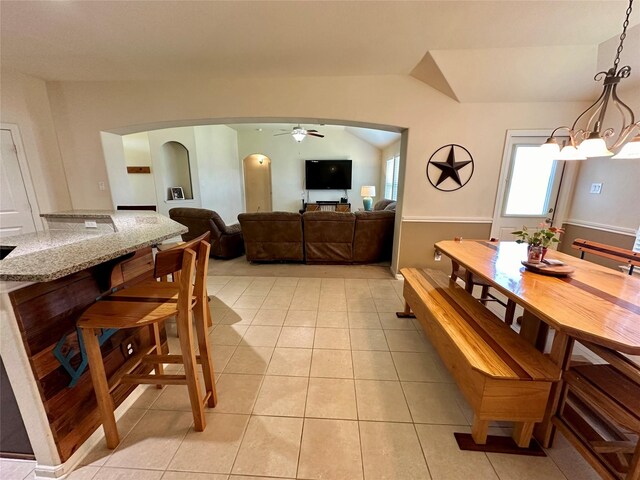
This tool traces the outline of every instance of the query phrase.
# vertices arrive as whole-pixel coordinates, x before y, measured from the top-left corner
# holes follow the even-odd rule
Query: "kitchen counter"
[[[41,215],[49,222],[49,230],[2,239],[2,246],[16,246],[14,250],[0,262],[0,280],[8,281],[39,282],[54,280],[158,243],[186,232],[188,228],[162,215],[147,211],[103,211],[76,210]],[[85,228],[84,220],[93,220],[101,226],[110,225],[108,230],[101,228]],[[70,228],[61,228],[66,222]]]
[[[67,474],[76,462],[101,438],[100,421],[89,371],[82,367],[85,355],[77,334],[76,323],[82,312],[99,298],[118,288],[153,277],[154,260],[151,246],[186,232],[187,228],[157,213],[148,211],[80,211],[44,214],[47,231],[1,239],[2,246],[16,246],[0,263],[0,354],[36,460],[36,478],[57,478]],[[143,349],[156,341],[148,327],[117,330],[102,346],[102,353],[107,370],[111,375],[127,361],[125,344]],[[121,385],[112,391],[114,406],[124,413],[141,391],[136,385]],[[163,353],[168,353],[165,330],[163,325],[159,331]],[[148,374],[154,367],[142,364],[133,373]]]

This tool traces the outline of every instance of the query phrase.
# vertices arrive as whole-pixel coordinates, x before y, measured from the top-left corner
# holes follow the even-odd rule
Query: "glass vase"
[[[529,245],[528,250],[528,263],[535,264],[541,263],[543,256],[543,247],[538,245]]]

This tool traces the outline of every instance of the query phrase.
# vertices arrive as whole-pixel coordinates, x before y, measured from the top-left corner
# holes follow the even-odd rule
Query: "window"
[[[397,199],[398,182],[399,170],[399,154],[386,161],[385,175],[385,179],[384,198],[396,201]]]
[[[549,158],[540,158],[540,146],[516,145],[512,165],[511,177],[507,194],[507,200],[504,211],[505,215],[522,215],[545,216],[549,210],[549,206],[556,169],[558,162]]]
[[[538,145],[515,145],[511,168],[511,175],[506,197],[504,216],[544,216],[549,212],[550,202],[552,198],[554,183],[558,161],[541,157]]]

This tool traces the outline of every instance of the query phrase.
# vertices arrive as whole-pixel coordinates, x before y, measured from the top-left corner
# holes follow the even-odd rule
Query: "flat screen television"
[[[351,189],[352,185],[352,160],[305,160],[305,188],[311,190],[324,190],[328,189],[343,190]]]

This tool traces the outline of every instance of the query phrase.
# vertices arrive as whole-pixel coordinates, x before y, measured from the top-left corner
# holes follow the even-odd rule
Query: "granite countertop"
[[[186,227],[162,215],[149,211],[85,211],[81,210],[41,215],[47,219],[80,218],[94,219],[103,218],[111,218],[116,232],[105,232],[70,230],[51,230],[1,239],[2,246],[17,246],[7,257],[0,261],[0,280],[9,281],[41,282],[53,280],[79,271],[177,236],[188,231]]]

